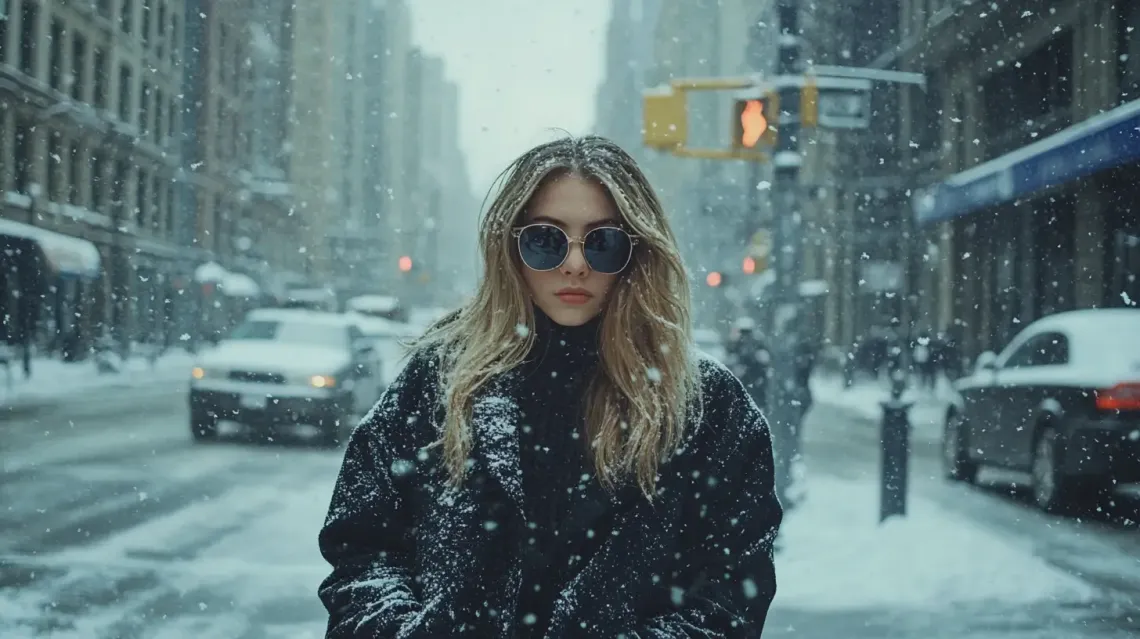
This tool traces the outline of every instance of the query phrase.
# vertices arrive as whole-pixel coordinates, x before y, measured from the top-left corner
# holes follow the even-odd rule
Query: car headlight
[[[308,381],[311,386],[315,388],[332,388],[336,386],[336,381],[334,377],[326,375],[315,375],[310,377]]]

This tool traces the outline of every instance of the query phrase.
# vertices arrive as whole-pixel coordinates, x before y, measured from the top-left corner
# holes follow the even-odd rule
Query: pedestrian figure
[[[774,493],[772,452],[767,424],[732,373],[691,346],[688,285],[678,246],[656,195],[632,157],[606,139],[590,136],[544,143],[519,157],[498,180],[500,188],[481,223],[479,238],[485,272],[473,300],[427,329],[402,373],[351,436],[319,542],[333,570],[318,591],[329,613],[327,637],[599,637],[760,636],[775,589],[772,547],[783,513]]]
[[[735,326],[737,337],[729,344],[729,366],[732,371],[741,381],[748,393],[762,410],[767,407],[768,381],[770,377],[771,357],[767,344],[755,329],[755,321],[748,317],[738,318]]]

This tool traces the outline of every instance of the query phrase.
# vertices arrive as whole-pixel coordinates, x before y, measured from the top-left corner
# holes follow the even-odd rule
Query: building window
[[[166,129],[165,118],[167,115],[165,111],[165,97],[163,91],[159,90],[155,94],[154,104],[155,110],[153,130],[153,138],[156,144],[160,145],[164,144],[164,133]]]
[[[143,137],[149,137],[151,129],[150,115],[151,115],[150,103],[152,96],[152,90],[149,82],[144,82],[142,86],[139,104],[139,128]]]
[[[125,160],[119,159],[114,162],[114,172],[112,178],[110,198],[110,203],[117,211],[121,211],[125,203],[127,185],[130,175],[130,166]]]
[[[1118,76],[1120,88],[1120,101],[1125,102],[1137,99],[1140,94],[1140,39],[1135,36],[1136,31],[1140,28],[1140,9],[1135,3],[1127,2],[1117,2],[1118,40],[1117,50],[1121,53],[1118,58]]]
[[[108,167],[108,160],[106,154],[101,149],[94,152],[91,164],[91,201],[93,210],[103,213],[107,200],[107,196],[105,180],[105,172]]]
[[[94,94],[93,96],[94,106],[99,109],[106,109],[108,106],[108,65],[106,53],[101,47],[95,47],[93,55],[93,78]]]
[[[77,142],[72,141],[69,148],[68,159],[68,193],[67,200],[70,204],[77,205],[82,205],[79,186],[81,182],[81,168],[86,159],[83,154],[83,150]]]
[[[21,37],[20,48],[21,52],[20,67],[21,71],[27,75],[34,77],[36,72],[37,36],[37,27],[39,16],[39,8],[36,2],[30,1],[25,1],[22,6],[21,21]]]
[[[150,176],[145,170],[140,169],[138,173],[138,182],[136,192],[136,222],[137,228],[142,229],[146,227],[146,222],[147,204],[149,200]]]
[[[154,235],[159,235],[161,227],[160,225],[164,217],[163,208],[165,201],[165,194],[168,184],[168,180],[163,176],[155,175],[150,194],[150,225]]]
[[[166,201],[166,206],[164,212],[164,216],[165,222],[164,227],[165,233],[168,238],[174,238],[175,234],[174,222],[175,196],[175,185],[171,182],[166,185],[165,193]]]
[[[141,39],[144,45],[149,43],[151,35],[151,20],[152,16],[151,9],[151,0],[142,0],[141,30]]]
[[[132,32],[134,17],[134,0],[122,0],[120,19],[120,28],[122,32],[128,34]]]
[[[56,18],[51,21],[50,36],[50,55],[49,84],[54,89],[63,90],[63,49],[65,34],[64,24],[61,19]]]
[[[63,159],[63,141],[59,132],[51,132],[48,139],[48,153],[47,162],[48,166],[46,196],[50,201],[58,201],[63,192]]]
[[[133,114],[132,111],[132,93],[131,89],[132,79],[132,70],[128,64],[120,65],[119,78],[119,119],[125,123],[131,123]]]
[[[11,63],[7,41],[8,25],[10,21],[11,13],[11,2],[0,2],[0,63]]]
[[[71,83],[70,94],[73,99],[83,101],[86,70],[87,42],[86,38],[78,32],[73,33],[72,52],[72,58],[70,82]]]
[[[34,148],[34,129],[25,119],[19,118],[15,127],[15,158],[14,169],[16,190],[21,193],[28,194],[32,178],[32,168]]]
[[[179,16],[176,14],[172,14],[171,20],[170,43],[170,55],[172,64],[177,65],[180,59],[179,47],[181,46],[181,28]]]

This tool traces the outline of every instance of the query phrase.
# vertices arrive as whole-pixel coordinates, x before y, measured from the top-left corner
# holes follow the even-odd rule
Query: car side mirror
[[[991,351],[987,351],[979,355],[975,364],[975,372],[990,371],[997,371],[997,355]]]

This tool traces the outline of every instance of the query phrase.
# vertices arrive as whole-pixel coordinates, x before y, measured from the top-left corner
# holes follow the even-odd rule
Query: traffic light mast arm
[[[758,82],[756,77],[747,76],[743,77],[718,77],[696,78],[681,78],[670,81],[670,86],[677,91],[718,91],[750,88],[756,86]]]
[[[731,160],[742,160],[763,163],[770,159],[766,153],[741,149],[715,149],[680,147],[676,147],[670,151],[672,155],[678,157],[698,159]]]

